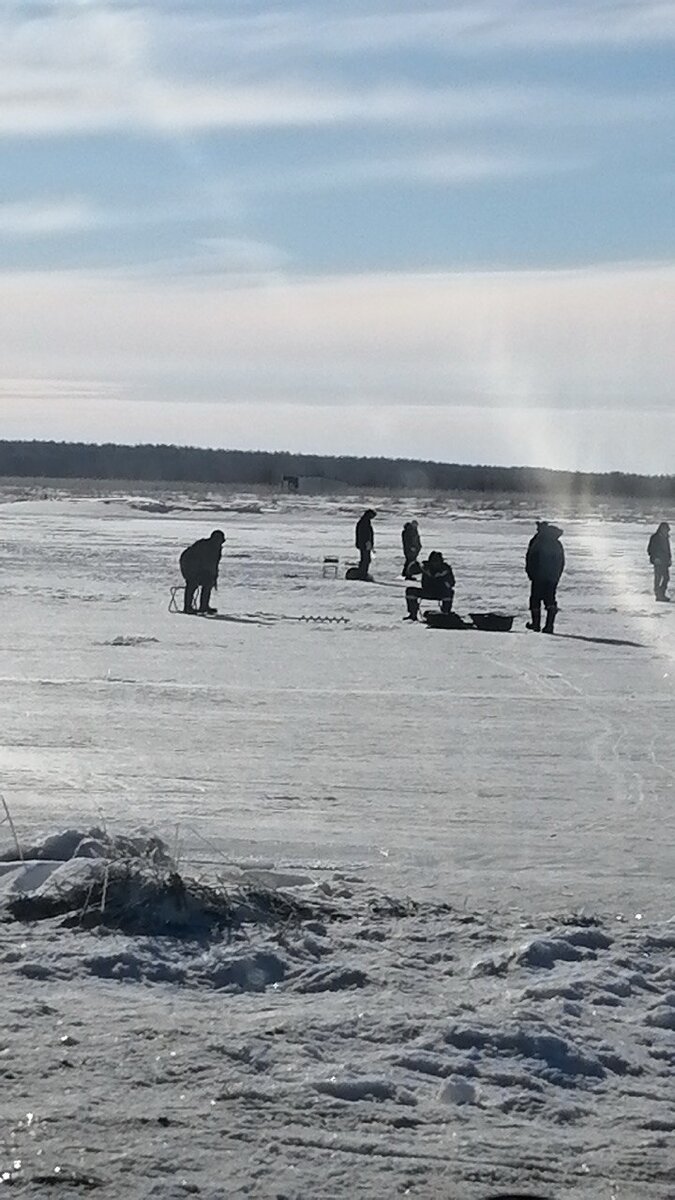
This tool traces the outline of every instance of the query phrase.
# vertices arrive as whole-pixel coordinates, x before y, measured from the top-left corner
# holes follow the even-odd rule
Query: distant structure
[[[282,475],[282,490],[291,494],[320,495],[331,495],[337,492],[344,492],[349,490],[348,485],[340,480],[320,476]]]

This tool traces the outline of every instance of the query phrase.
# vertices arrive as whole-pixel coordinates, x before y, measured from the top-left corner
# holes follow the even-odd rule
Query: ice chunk
[[[460,1105],[477,1103],[479,1095],[478,1088],[471,1081],[459,1076],[454,1076],[444,1081],[439,1091],[439,1098],[442,1103]]]

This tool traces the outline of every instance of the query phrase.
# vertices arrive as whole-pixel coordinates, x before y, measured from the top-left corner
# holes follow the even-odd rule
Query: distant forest
[[[614,472],[605,474],[577,473],[525,467],[505,467],[417,461],[405,459],[318,456],[276,452],[205,449],[167,445],[138,445],[94,444],[36,441],[0,441],[0,476],[26,478],[112,480],[282,487],[284,477],[322,481],[352,490],[385,489],[472,491],[487,493],[541,493],[583,498],[600,495],[643,498],[675,499],[675,476],[647,476]]]

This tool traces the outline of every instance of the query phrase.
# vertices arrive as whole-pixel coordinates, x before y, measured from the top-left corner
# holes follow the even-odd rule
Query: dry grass
[[[24,857],[10,810],[4,795],[0,794],[0,802],[4,810],[5,814],[4,818],[0,819],[0,827],[4,824],[8,824],[11,831],[19,861],[24,861]]]

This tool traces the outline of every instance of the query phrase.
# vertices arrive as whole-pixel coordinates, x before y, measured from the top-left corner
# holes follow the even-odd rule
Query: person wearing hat
[[[410,579],[416,574],[421,574],[421,586],[408,586],[405,593],[406,597],[407,616],[404,620],[418,621],[420,602],[423,599],[439,600],[441,612],[447,616],[452,611],[456,581],[452,567],[445,559],[441,552],[432,550],[427,561],[413,569]]]
[[[372,520],[377,515],[375,510],[367,509],[355,525],[355,543],[360,555],[358,571],[358,578],[368,580],[371,558],[374,546],[374,535]]]
[[[527,548],[525,568],[531,584],[530,599],[531,621],[527,623],[527,628],[537,632],[541,630],[541,609],[543,604],[546,610],[546,621],[542,631],[547,634],[553,634],[555,620],[558,609],[556,594],[557,587],[565,566],[564,548],[561,542],[562,529],[545,521],[538,521],[537,532],[531,540]]]
[[[404,559],[404,564],[402,572],[403,578],[408,579],[412,577],[411,573],[413,567],[417,564],[422,547],[417,520],[414,519],[405,523],[401,533]]]
[[[654,584],[655,600],[668,603],[670,598],[665,594],[670,578],[670,567],[672,563],[672,556],[669,535],[670,525],[666,522],[661,522],[655,532],[651,536],[648,543],[648,555],[654,570]]]
[[[210,605],[211,592],[217,585],[219,567],[225,536],[221,530],[214,530],[209,538],[199,539],[183,551],[180,556],[180,570],[185,581],[184,602],[184,613],[195,613],[194,600],[197,590],[201,588],[198,609],[199,615],[213,615],[218,611]]]

